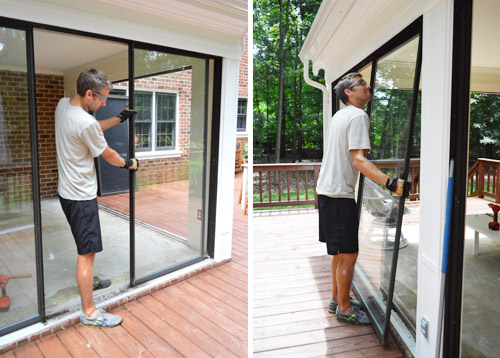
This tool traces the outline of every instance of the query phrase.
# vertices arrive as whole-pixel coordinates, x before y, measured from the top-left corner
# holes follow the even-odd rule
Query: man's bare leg
[[[338,303],[340,311],[344,313],[350,312],[351,308],[350,300],[349,296],[353,277],[354,269],[355,264],[357,259],[358,253],[352,254],[339,254],[338,264],[336,272]]]
[[[95,253],[90,253],[82,255],[78,255],[77,266],[77,272],[76,276],[78,285],[79,286],[82,304],[82,311],[85,316],[90,318],[94,316],[97,312],[94,302],[93,297],[93,266],[95,258]]]
[[[333,256],[332,257],[331,265],[332,281],[332,294],[331,298],[337,302],[338,302],[338,296],[337,277],[337,270],[339,259],[339,255],[335,255]]]

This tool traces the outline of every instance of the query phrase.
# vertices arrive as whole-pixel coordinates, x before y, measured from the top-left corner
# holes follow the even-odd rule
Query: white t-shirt
[[[346,198],[354,198],[355,188],[359,172],[358,170],[354,168],[350,150],[361,149],[365,149],[370,150],[369,131],[370,121],[368,115],[362,110],[350,104],[336,113],[331,119],[327,129],[327,136],[325,136],[324,151],[321,169],[316,190],[318,194],[331,197]]]
[[[58,191],[60,196],[65,199],[72,200],[90,200],[96,198],[97,194],[97,181],[94,163],[94,157],[98,157],[106,149],[107,145],[102,129],[95,117],[85,112],[83,108],[79,106],[74,106],[70,104],[70,98],[62,98],[57,105],[55,113],[55,121],[56,143],[58,170],[59,177],[58,184]]]

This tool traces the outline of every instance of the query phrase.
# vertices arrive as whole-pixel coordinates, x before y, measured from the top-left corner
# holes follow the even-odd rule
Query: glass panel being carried
[[[28,95],[28,80],[26,54],[26,35],[24,31],[0,27],[0,185],[0,329],[38,315],[35,249],[35,239],[32,180],[32,163],[30,129],[30,119]]]
[[[368,156],[378,168],[391,177],[398,176],[403,170],[406,153],[412,105],[413,88],[418,47],[418,36],[378,60],[372,101],[370,139],[372,149]],[[359,237],[359,254],[355,279],[355,284],[361,293],[376,324],[382,332],[385,324],[385,314],[392,261],[399,202],[399,198],[394,196],[383,187],[365,178],[363,190]],[[393,301],[393,307],[408,327],[411,332],[415,333],[415,326],[417,291],[417,267],[419,228],[419,198],[418,189],[420,146],[420,105],[418,105],[411,156],[409,179],[412,184],[411,196],[406,200],[404,212],[398,263]]]
[[[146,141],[144,135],[146,131],[137,124],[135,128],[137,155],[142,164],[137,172],[137,190],[135,194],[136,214],[136,278],[140,278],[173,268],[203,256],[204,185],[205,159],[206,71],[207,60],[161,52],[136,49],[134,53],[135,59],[134,65],[135,71],[134,81],[135,93],[141,93],[141,97],[134,97],[134,105],[142,105],[142,111],[149,114],[149,118],[142,118],[141,123],[150,123],[148,140],[149,146],[143,145]],[[138,232],[145,229],[149,230],[155,239],[148,240],[147,236]],[[147,105],[144,93],[149,93]]]

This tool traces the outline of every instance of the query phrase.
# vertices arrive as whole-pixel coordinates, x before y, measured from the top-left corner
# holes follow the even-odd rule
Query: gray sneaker
[[[120,325],[122,322],[122,317],[105,312],[103,309],[98,309],[97,314],[93,318],[89,318],[82,314],[80,318],[80,325],[87,327],[114,327]]]
[[[330,298],[328,310],[330,314],[335,314],[337,309],[338,303],[337,301],[333,300],[333,298]],[[356,306],[361,309],[363,309],[363,308],[360,302],[356,300],[354,300],[351,296],[350,298],[350,303],[352,307],[355,306]]]
[[[356,306],[352,306],[350,312],[348,313],[344,313],[339,310],[339,307],[337,307],[336,312],[337,320],[341,321],[358,325],[366,325],[370,324],[370,322],[368,316],[364,312],[360,310],[360,308]]]
[[[93,278],[93,290],[101,289],[109,287],[111,284],[111,280],[107,279],[100,279],[99,277],[95,276]]]

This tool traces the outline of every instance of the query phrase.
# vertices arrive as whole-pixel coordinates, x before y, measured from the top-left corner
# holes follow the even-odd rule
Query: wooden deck
[[[123,316],[122,326],[110,329],[94,329],[74,326],[5,353],[5,357],[32,358],[41,357],[48,358],[83,357],[87,358],[172,357],[248,357],[248,240],[247,219],[237,202],[242,176],[237,174],[234,191],[233,261],[223,265],[115,309],[110,312]]]
[[[392,340],[386,349],[381,346],[371,326],[353,326],[349,324],[338,322],[335,316],[328,313],[328,304],[331,293],[330,257],[326,253],[324,244],[319,243],[317,238],[318,226],[318,215],[312,208],[288,212],[256,213],[253,219],[253,311],[254,318],[253,339],[254,357],[340,357],[344,358],[365,357],[402,357],[401,353]]]

